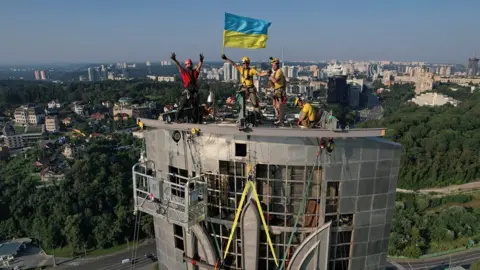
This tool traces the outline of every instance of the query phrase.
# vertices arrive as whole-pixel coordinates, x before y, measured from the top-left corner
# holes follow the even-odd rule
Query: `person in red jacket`
[[[182,67],[178,61],[177,61],[175,53],[171,53],[171,58],[172,60],[178,68],[182,78],[184,90],[180,99],[176,114],[176,121],[180,122],[183,112],[185,107],[191,105],[192,107],[192,119],[193,123],[201,123],[201,118],[199,102],[198,83],[198,79],[203,62],[204,57],[201,53],[199,61],[195,69],[191,59],[186,59],[184,62],[185,67]]]

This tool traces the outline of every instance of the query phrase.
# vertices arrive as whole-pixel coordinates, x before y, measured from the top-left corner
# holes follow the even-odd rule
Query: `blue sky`
[[[280,56],[283,47],[286,60],[324,60],[331,59],[420,61],[465,63],[476,51],[480,54],[479,16],[480,0],[451,1],[447,0],[405,0],[401,1],[381,0],[352,0],[330,1],[312,0],[242,1],[214,0],[197,1],[143,0],[1,0],[0,14],[0,64],[11,63],[133,61],[142,62],[146,60],[157,62],[168,58],[170,52],[175,51],[181,59],[188,57],[197,59],[200,52],[204,52],[206,60],[220,60],[224,12],[272,21],[266,50],[250,50],[226,48],[225,53],[235,59],[245,55],[251,56],[252,60],[264,60],[270,56]]]

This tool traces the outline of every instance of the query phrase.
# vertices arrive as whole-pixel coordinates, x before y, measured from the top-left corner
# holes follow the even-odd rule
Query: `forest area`
[[[471,93],[470,87],[459,87],[458,85],[444,84],[437,86],[433,91],[449,96],[462,102],[457,106],[449,105],[432,107],[428,106],[418,106],[409,102],[414,96],[414,85],[394,85],[379,95],[384,111],[383,119],[361,123],[362,127],[387,127],[386,137],[403,145],[402,164],[398,181],[398,187],[413,190],[430,187],[440,187],[471,182],[480,179],[480,153],[476,150],[480,148],[480,96],[478,92]],[[476,244],[480,241],[480,193],[448,195],[450,196],[409,194],[397,193],[396,203],[388,251],[389,256],[418,257],[424,255],[464,247],[471,241]]]
[[[408,189],[418,189],[430,187],[438,187],[466,183],[480,179],[480,127],[480,92],[471,93],[470,87],[460,87],[456,85],[443,84],[434,90],[452,97],[462,102],[457,106],[449,105],[437,106],[418,106],[407,101],[414,97],[414,85],[393,85],[389,91],[384,91],[379,95],[384,109],[384,117],[380,120],[370,121],[362,123],[360,127],[387,127],[386,138],[401,143],[404,148],[401,169],[399,174],[398,187]],[[457,89],[455,92],[451,88]]]
[[[130,136],[116,134],[114,140],[98,139],[87,144],[87,148],[83,156],[71,162],[71,169],[65,180],[57,182],[53,187],[37,188],[39,180],[34,177],[35,169],[33,164],[37,160],[45,157],[49,158],[55,156],[55,152],[60,150],[48,150],[38,147],[30,151],[25,155],[20,155],[7,162],[0,163],[0,239],[9,239],[23,237],[30,237],[40,246],[48,250],[69,246],[74,253],[83,252],[85,244],[86,249],[97,248],[107,248],[133,240],[134,218],[133,211],[131,169],[132,165],[137,162],[140,152],[142,142]],[[141,221],[141,237],[154,237],[152,217],[143,214]],[[118,150],[118,146],[132,146],[127,150]]]
[[[479,206],[480,194],[464,194],[441,197],[426,195],[405,194],[397,193],[397,198],[393,220],[388,250],[389,256],[402,256],[415,258],[425,254],[429,254],[466,246],[471,239],[476,244],[480,242],[480,210]]]
[[[83,82],[59,83],[13,80],[0,81],[0,110],[11,109],[27,103],[45,104],[53,100],[69,104],[75,101],[82,101],[89,104],[100,106],[103,101],[117,102],[122,97],[127,97],[132,98],[133,103],[141,104],[147,101],[156,101],[163,105],[168,103],[172,104],[177,102],[183,88],[181,82],[162,82],[142,80],[121,81]],[[209,89],[215,91],[217,98],[229,97],[234,91],[234,85],[231,83],[199,81],[200,95],[201,101],[205,102],[209,93]]]

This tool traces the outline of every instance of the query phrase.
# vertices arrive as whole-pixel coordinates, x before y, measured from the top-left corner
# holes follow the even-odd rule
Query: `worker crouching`
[[[299,107],[301,109],[299,117],[297,124],[302,127],[305,128],[314,128],[316,123],[319,121],[319,115],[316,111],[315,109],[310,103],[306,102],[299,97],[297,97],[294,102],[294,105]]]
[[[240,105],[239,120],[239,124],[243,123],[247,114],[245,109],[246,105],[246,99],[250,100],[253,107],[256,115],[256,119],[261,120],[262,116],[261,115],[259,104],[259,99],[257,95],[257,90],[254,85],[253,80],[253,76],[266,76],[270,73],[266,72],[259,72],[254,68],[250,67],[250,59],[246,56],[242,58],[242,65],[238,65],[231,60],[225,55],[223,53],[222,59],[231,64],[239,71],[240,75],[240,79],[241,83],[238,91],[242,100],[239,101]]]

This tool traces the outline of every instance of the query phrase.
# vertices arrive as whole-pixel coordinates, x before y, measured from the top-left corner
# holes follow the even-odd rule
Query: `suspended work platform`
[[[170,222],[188,228],[204,220],[206,216],[207,206],[207,185],[202,175],[191,177],[185,177],[171,173],[156,171],[153,161],[144,161],[134,165],[132,169],[134,193],[135,211],[140,210],[149,214],[166,218]]]

